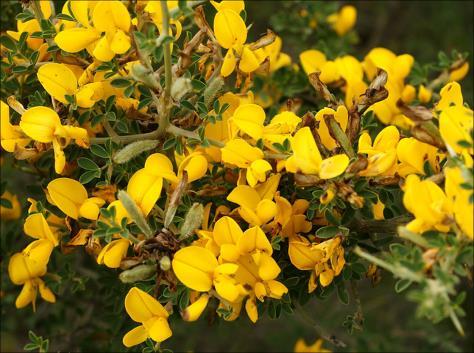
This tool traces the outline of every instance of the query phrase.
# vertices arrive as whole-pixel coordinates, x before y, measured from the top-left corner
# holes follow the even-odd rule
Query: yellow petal
[[[180,163],[178,173],[180,176],[185,170],[187,173],[187,179],[189,183],[199,179],[203,177],[207,173],[208,164],[207,160],[202,154],[198,153],[193,153],[187,157]]]
[[[70,53],[75,53],[85,49],[100,38],[100,33],[92,28],[72,28],[59,32],[54,39],[57,45],[63,50]]]
[[[60,210],[71,218],[78,219],[79,215],[79,210],[82,205],[88,198],[87,192],[83,185],[74,179],[66,178],[58,178],[53,180],[48,184],[47,188],[49,195],[55,204]]]
[[[259,226],[255,226],[250,228],[244,232],[243,236],[238,240],[238,245],[240,252],[245,253],[250,253],[257,249],[271,256],[273,249],[266,235]]]
[[[20,127],[26,135],[39,142],[47,143],[52,142],[54,133],[56,128],[61,125],[60,119],[57,113],[53,110],[46,107],[39,106],[27,109],[21,118]]]
[[[461,87],[459,83],[455,82],[450,82],[443,87],[440,92],[441,99],[439,101],[436,106],[436,110],[443,110],[448,107],[452,105],[463,105],[463,97]]]
[[[304,70],[306,73],[308,75],[314,72],[320,71],[322,66],[326,61],[326,56],[320,51],[311,49],[313,50],[308,50],[301,53],[299,57]]]
[[[259,267],[258,272],[261,279],[265,281],[275,279],[281,271],[278,265],[274,259],[269,255],[265,253],[263,253],[260,259]]]
[[[202,294],[197,300],[186,308],[185,308],[181,314],[182,317],[184,321],[191,322],[198,320],[201,315],[207,306],[209,299],[209,295],[205,294]]]
[[[111,1],[99,1],[94,8],[92,15],[92,20],[94,27],[100,31],[105,32],[113,32],[118,29],[121,29],[123,31],[128,32],[131,24],[131,20],[130,15],[125,5],[120,1],[115,0]]]
[[[125,308],[129,316],[136,322],[142,323],[147,321],[153,317],[158,317],[167,318],[169,315],[165,308],[153,297],[151,295],[136,287],[132,287],[127,294],[125,298]]]
[[[111,46],[111,50],[116,54],[123,54],[127,52],[131,45],[130,37],[127,35],[121,30],[117,30],[112,39],[112,41],[110,45]]]
[[[241,104],[236,110],[233,115],[232,120],[237,126],[241,131],[247,134],[256,140],[262,137],[263,128],[263,124],[265,120],[265,112],[262,107],[256,104]]]
[[[84,202],[81,206],[79,210],[79,212],[80,216],[86,218],[90,220],[97,220],[100,210],[100,206],[102,206],[105,202],[99,198],[90,198]]]
[[[255,189],[251,188],[250,186],[244,185],[240,185],[235,188],[232,191],[227,197],[227,201],[228,200],[237,204],[241,206],[246,207],[254,210],[260,201],[260,197]]]
[[[256,213],[261,222],[260,224],[254,224],[257,225],[264,224],[274,218],[277,213],[277,208],[276,204],[272,201],[267,199],[263,199],[265,200],[262,200],[257,204]]]
[[[28,216],[25,220],[24,226],[24,230],[25,234],[37,239],[46,239],[52,242],[56,247],[59,242],[57,236],[51,230],[42,213],[36,213]]]
[[[222,155],[222,162],[229,163],[235,165],[241,168],[247,168],[253,160],[262,159],[264,156],[263,151],[256,147],[253,147],[244,140],[242,139],[234,139],[227,142],[225,146],[221,149]]]
[[[113,59],[115,55],[110,46],[110,43],[107,37],[107,35],[103,35],[94,45],[93,43],[93,48],[92,53],[94,57],[101,61],[106,62],[107,62]]]
[[[131,347],[142,343],[146,340],[148,336],[148,332],[147,331],[143,325],[139,325],[141,326],[136,327],[125,334],[122,341],[125,347]]]
[[[50,303],[54,303],[56,302],[56,298],[54,294],[51,290],[51,289],[46,286],[44,282],[44,281],[39,278],[37,279],[38,283],[38,284],[40,295],[44,300],[50,302]]]
[[[162,342],[172,336],[172,332],[169,326],[167,319],[162,317],[159,317],[158,319],[154,321],[153,325],[148,329],[148,333],[151,338],[155,341],[158,342]]]
[[[228,9],[223,9],[217,13],[214,19],[214,30],[216,38],[219,43],[223,48],[228,49],[236,45],[240,45],[244,44],[247,38],[247,29],[243,20],[235,11]]]
[[[173,166],[171,162],[168,157],[163,154],[158,153],[154,153],[148,157],[145,163],[145,168],[148,173],[156,176],[160,176],[168,180],[173,183],[177,183],[178,179],[175,174],[173,170]]]
[[[69,104],[64,95],[74,95],[77,88],[77,80],[75,74],[66,65],[55,63],[49,63],[39,68],[37,73],[38,79],[46,91],[57,100],[65,104]]]
[[[305,174],[318,174],[322,160],[321,156],[311,132],[310,127],[305,127],[297,131],[291,142],[293,153],[293,162],[295,166]]]
[[[104,264],[110,268],[116,268],[120,267],[120,264],[123,258],[125,257],[130,243],[127,239],[121,239],[112,241],[103,248],[99,254],[97,258],[97,264]]]
[[[242,72],[247,73],[253,72],[253,71],[257,70],[260,65],[262,61],[257,57],[256,52],[251,50],[246,44],[243,48],[239,64],[239,68]]]
[[[213,232],[213,237],[215,242],[220,246],[224,244],[237,244],[238,240],[242,237],[243,233],[240,227],[235,220],[227,216],[224,216],[218,220],[215,224]]]
[[[245,307],[247,314],[250,320],[255,324],[258,319],[258,312],[255,300],[256,299],[248,298],[246,302]]]
[[[349,159],[347,155],[343,154],[340,154],[324,159],[321,164],[319,175],[321,179],[330,179],[338,176],[343,174],[349,164]]]
[[[287,287],[283,285],[283,284],[275,280],[269,280],[271,281],[267,281],[267,283],[269,290],[269,296],[272,298],[277,299],[281,299],[282,296],[288,292],[288,291]]]
[[[163,178],[161,177],[149,174],[144,167],[133,174],[129,181],[127,188],[127,191],[132,198],[140,208],[145,216],[147,216],[154,206],[160,197],[163,183]]]
[[[189,246],[176,252],[172,262],[173,271],[180,281],[189,288],[197,291],[204,292],[209,291],[212,287],[214,269],[218,266],[217,258],[207,249],[195,246]]]
[[[28,304],[33,302],[33,306],[36,299],[37,293],[37,288],[33,285],[32,281],[29,281],[24,284],[22,289],[15,302],[16,309],[20,309],[28,305]]]

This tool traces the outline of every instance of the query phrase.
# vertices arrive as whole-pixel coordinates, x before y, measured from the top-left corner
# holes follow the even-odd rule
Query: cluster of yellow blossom
[[[203,135],[211,144],[185,144],[183,151],[165,154],[154,151],[148,155],[141,169],[127,175],[124,187],[144,220],[156,216],[156,206],[165,190],[168,196],[212,175],[211,169],[216,168],[231,186],[223,205],[216,205],[213,222],[209,225],[212,203],[206,204],[201,229],[194,230],[190,241],[177,241],[179,249],[171,253],[174,284],[180,282],[191,291],[191,304],[180,313],[185,321],[197,321],[212,299],[219,302],[217,312],[227,321],[238,319],[243,305],[252,323],[258,320],[257,304],[268,299],[282,299],[290,290],[278,279],[282,270],[274,255],[273,240],[278,236],[286,242],[288,259],[296,269],[311,272],[307,288],[311,294],[318,286],[327,287],[340,275],[346,263],[344,237],[340,234],[326,240],[313,235],[314,225],[330,225],[328,219],[320,223],[305,216],[311,202],[298,197],[292,184],[290,196],[282,192],[281,181],[286,174],[291,180],[305,176],[326,191],[319,203],[326,205],[339,195],[334,184],[356,178],[376,180],[388,177],[400,177],[403,181],[403,205],[415,217],[408,225],[409,230],[420,233],[434,229],[441,232],[458,231],[473,239],[473,215],[472,191],[465,187],[469,180],[468,169],[473,167],[473,111],[464,105],[459,81],[467,72],[466,65],[450,73],[450,81],[440,90],[438,102],[429,110],[439,126],[439,134],[447,148],[443,149],[407,134],[417,124],[402,112],[399,101],[408,104],[417,100],[426,105],[438,97],[433,87],[420,85],[418,89],[405,82],[415,61],[410,54],[397,55],[385,48],[374,48],[360,61],[349,54],[329,60],[323,52],[313,49],[301,53],[300,60],[305,74],[317,73],[322,84],[341,88],[346,98],[303,118],[289,108],[281,108],[274,116],[266,116],[265,107],[251,91],[225,92],[216,99],[220,107],[227,106],[220,120],[203,122]],[[90,126],[81,127],[71,114],[72,109],[83,112],[97,107],[97,103],[115,95],[117,107],[124,110],[138,107],[140,92],[134,89],[135,99],[111,84],[114,79],[133,79],[135,66],[143,64],[132,33],[140,28],[142,17],[133,18],[123,1],[81,1],[69,0],[61,11],[72,19],[55,22],[57,33],[51,41],[66,53],[81,53],[90,60],[74,61],[47,53],[49,43],[37,38],[27,38],[28,48],[42,52],[36,78],[52,99],[53,107],[36,106],[26,109],[8,101],[21,116],[18,125],[12,124],[8,105],[1,101],[1,147],[15,155],[28,149],[53,150],[56,174],[71,176],[75,165],[66,162],[64,150],[72,141],[87,150],[95,133]],[[116,230],[106,245],[91,234],[100,225],[121,226],[139,222],[122,200],[91,193],[74,178],[58,177],[49,182],[45,190],[45,199],[62,213],[61,217],[33,199],[23,226],[24,233],[36,240],[10,258],[8,270],[12,283],[24,286],[16,301],[18,309],[35,302],[38,290],[44,300],[55,303],[56,297],[43,280],[52,251],[60,245],[95,245],[93,254],[98,264],[118,269],[128,255],[132,242],[141,245],[148,239],[145,234],[127,237]],[[219,73],[222,79],[236,72],[249,78],[255,73],[273,72],[291,63],[291,57],[281,52],[282,38],[268,34],[268,40],[247,43],[248,29],[240,13],[246,8],[243,1],[210,1],[216,10],[212,28],[203,29],[218,50],[228,50],[220,59]],[[125,297],[125,308],[132,320],[141,324],[123,336],[123,344],[128,347],[142,343],[148,338],[160,343],[172,335],[168,320],[169,312],[157,299],[133,286]],[[346,139],[354,109],[379,71],[386,71],[388,97],[368,107],[385,126],[374,138],[373,131],[356,131],[358,156],[341,141],[330,122],[334,122]],[[180,37],[182,26],[179,18],[170,20],[159,2],[139,1],[136,6],[146,13],[162,36],[170,22],[175,28],[175,38]],[[345,6],[327,19],[338,35],[344,35],[354,26],[357,14],[353,6]],[[19,218],[21,213],[18,199],[8,191],[1,196],[11,202],[12,209],[0,207],[2,220]],[[16,41],[24,31],[30,34],[41,30],[38,19],[18,23],[18,32],[8,32]],[[114,73],[97,70],[99,65],[134,52]],[[434,173],[445,173],[444,189],[425,176],[427,163]],[[383,219],[384,204],[379,200],[373,207],[375,219]],[[302,342],[297,343],[297,351],[320,350],[320,341],[309,347]],[[53,12],[49,2],[41,1],[41,12],[47,20]],[[69,221],[81,219],[79,231],[74,235]],[[184,136],[195,137],[194,132],[172,126]],[[167,1],[168,10],[179,9],[177,1]],[[102,211],[114,209],[112,219],[103,216]],[[167,94],[160,84],[153,95]],[[354,167],[361,159],[366,163],[359,169]],[[461,160],[457,163],[444,162],[447,158]],[[181,59],[171,73],[176,76]],[[160,95],[157,111],[165,99]],[[268,70],[259,70],[268,60]],[[66,244],[62,237],[73,236]],[[220,115],[212,109],[208,116]]]

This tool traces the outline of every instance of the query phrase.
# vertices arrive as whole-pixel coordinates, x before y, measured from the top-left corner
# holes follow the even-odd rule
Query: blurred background
[[[364,320],[363,329],[349,333],[343,324],[348,315],[354,315],[357,309],[353,301],[343,306],[334,295],[325,300],[312,300],[307,305],[291,314],[283,313],[279,320],[270,320],[266,315],[253,326],[244,314],[237,322],[208,322],[202,319],[196,323],[185,323],[180,320],[172,320],[173,336],[164,346],[179,351],[292,351],[297,338],[304,338],[308,344],[321,337],[340,342],[339,348],[326,341],[323,347],[336,351],[377,351],[381,352],[444,351],[473,351],[473,292],[472,283],[465,285],[468,295],[465,302],[466,317],[461,319],[467,335],[460,338],[449,321],[436,324],[416,318],[415,306],[406,299],[405,293],[397,295],[393,289],[394,282],[389,275],[383,274],[381,282],[374,287],[369,280],[362,281],[359,288]],[[11,244],[22,241],[20,225],[2,224],[1,233],[2,254],[1,263],[1,351],[21,351],[28,338],[28,329],[32,329],[36,334],[50,339],[50,350],[55,351],[114,351],[123,350],[120,333],[130,328],[130,322],[120,305],[123,301],[111,301],[110,298],[123,298],[126,288],[119,284],[115,272],[96,267],[89,257],[77,253],[58,271],[66,271],[74,283],[74,264],[86,262],[90,268],[79,270],[81,277],[90,279],[71,286],[59,300],[65,302],[64,308],[40,302],[35,315],[30,307],[22,310],[14,309],[14,300],[20,288],[12,286],[7,275],[8,254],[3,249],[20,249],[23,244]],[[350,53],[362,59],[372,47],[383,46],[398,54],[411,53],[420,64],[436,62],[439,50],[449,53],[454,49],[469,53],[470,72],[462,83],[465,100],[472,106],[473,100],[473,1],[356,1],[338,3],[354,5],[359,12],[355,31],[359,34],[351,39],[355,45],[355,52]],[[257,36],[269,28],[278,27],[282,17],[300,16],[300,1],[246,1],[247,23],[253,23],[252,33]],[[282,33],[284,51],[290,54],[295,62],[301,49],[317,48],[318,32],[317,28],[306,33]],[[14,17],[21,9],[19,2],[2,0],[1,5],[1,32],[15,27]],[[9,181],[9,187],[18,193],[24,205],[26,197],[25,185],[30,179]],[[1,172],[2,180],[11,175],[9,164],[3,163]],[[99,286],[93,279],[98,270],[103,275],[105,286]],[[56,268],[53,257],[51,268]],[[112,323],[112,329],[106,328]]]

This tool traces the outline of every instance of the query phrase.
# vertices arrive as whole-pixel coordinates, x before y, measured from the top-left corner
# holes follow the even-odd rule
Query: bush
[[[364,308],[377,301],[374,292],[388,306],[392,290],[386,282],[377,288],[382,276],[394,278],[394,293],[404,293],[415,306],[402,303],[397,308],[416,311],[417,320],[406,325],[421,333],[409,341],[419,350],[435,349],[458,350],[458,335],[465,335],[463,320],[472,291],[473,239],[473,115],[459,83],[470,71],[467,52],[439,53],[436,62],[421,65],[412,55],[395,53],[382,47],[371,48],[359,59],[351,55],[358,40],[354,27],[357,19],[357,7],[329,2],[286,2],[269,18],[272,29],[259,36],[251,27],[252,13],[243,1],[136,1],[65,1],[22,1],[22,10],[6,4],[6,13],[16,13],[17,29],[2,34],[1,112],[2,181],[1,186],[2,254],[2,277],[2,318],[18,317],[13,308],[21,309],[23,321],[8,320],[2,331],[2,350],[15,350],[29,329],[25,350],[106,351],[140,349],[145,352],[200,348],[199,339],[214,339],[226,324],[233,333],[219,349],[237,350],[227,343],[245,336],[252,324],[269,319],[290,320],[287,329],[298,331],[300,319],[311,328],[313,344],[307,344],[302,337],[280,347],[302,351],[407,349],[405,341],[386,343],[381,328],[399,329],[389,310],[375,319],[383,321],[378,329],[365,324]],[[321,321],[311,305],[325,300],[333,318]],[[333,334],[333,320],[340,322],[350,336],[349,341]],[[298,53],[298,61],[281,50],[287,38]],[[437,335],[434,323],[441,323],[444,335]],[[187,339],[191,346],[183,346],[180,338]],[[19,197],[14,189],[24,185]]]

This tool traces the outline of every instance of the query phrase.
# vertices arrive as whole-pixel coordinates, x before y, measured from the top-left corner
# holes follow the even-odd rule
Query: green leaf
[[[79,182],[82,184],[86,184],[90,182],[92,180],[96,178],[100,177],[100,170],[93,170],[95,171],[90,170],[92,171],[87,171],[80,176],[79,178]]]
[[[79,166],[83,169],[92,171],[96,171],[100,169],[95,162],[87,158],[82,157],[77,160]]]
[[[129,80],[121,78],[117,78],[113,80],[112,79],[111,84],[112,86],[118,88],[122,88],[130,86],[131,82]]]
[[[15,42],[9,37],[4,35],[0,37],[0,44],[6,48],[14,52],[15,50],[16,52],[16,46]]]
[[[91,153],[101,158],[108,158],[109,156],[105,148],[99,145],[91,145],[90,148]]]
[[[331,238],[339,234],[341,234],[341,230],[336,226],[326,226],[318,229],[315,234],[318,237],[324,239]]]

